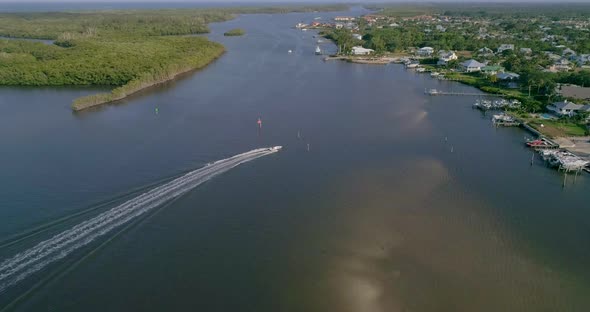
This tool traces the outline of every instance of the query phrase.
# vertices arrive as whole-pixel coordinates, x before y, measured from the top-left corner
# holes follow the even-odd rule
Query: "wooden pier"
[[[537,130],[532,127],[522,120],[518,119],[515,119],[516,121],[521,122],[521,126],[523,127],[530,132],[534,134],[538,137],[540,138],[544,137],[542,133],[541,133]]]
[[[494,125],[498,126],[511,127],[516,127],[521,126],[521,123],[517,121],[505,121],[497,120],[499,121],[494,121]]]
[[[437,96],[441,95],[445,96],[482,96],[501,97],[505,97],[505,95],[501,94],[492,94],[484,93],[464,92],[452,92],[433,90],[429,90],[424,93],[433,96]]]

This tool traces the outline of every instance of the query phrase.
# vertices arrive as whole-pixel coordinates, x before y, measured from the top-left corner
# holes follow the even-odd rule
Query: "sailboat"
[[[322,52],[319,46],[316,46],[315,54],[317,55],[321,55],[322,53]]]

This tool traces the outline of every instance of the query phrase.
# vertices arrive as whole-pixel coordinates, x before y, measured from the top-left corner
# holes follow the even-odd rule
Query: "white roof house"
[[[416,52],[420,55],[425,56],[429,56],[433,54],[434,52],[434,48],[430,47],[422,47]]]
[[[454,51],[440,51],[439,54],[439,59],[437,63],[437,65],[447,65],[447,63],[453,60],[457,60],[458,58]]]
[[[512,44],[502,44],[497,50],[498,53],[501,53],[506,50],[514,50],[514,45]]]
[[[352,53],[355,55],[368,55],[374,52],[374,50],[372,49],[367,49],[360,46],[354,46],[356,47],[352,47]]]
[[[362,40],[362,35],[358,34],[352,34],[352,37],[358,40]]]
[[[547,108],[548,110],[553,112],[560,116],[572,116],[583,107],[583,105],[575,104],[566,100],[562,102],[558,102],[548,105]]]
[[[509,81],[516,80],[517,80],[521,77],[518,74],[509,72],[499,72],[501,73],[497,73],[496,76],[499,80],[511,80]]]
[[[449,61],[451,60],[455,60],[458,58],[454,51],[440,51],[439,54],[439,58],[445,60]]]
[[[480,69],[486,65],[484,64],[472,59],[473,60],[470,60],[460,63],[460,65],[465,72],[477,72],[482,70]]]

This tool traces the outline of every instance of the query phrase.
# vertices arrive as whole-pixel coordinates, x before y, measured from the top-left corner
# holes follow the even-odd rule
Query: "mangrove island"
[[[122,99],[140,90],[172,79],[182,73],[204,67],[224,53],[224,47],[203,37],[189,35],[209,33],[208,23],[231,20],[235,14],[331,11],[347,9],[342,5],[325,5],[321,6],[284,6],[261,8],[174,9],[61,12],[0,13],[0,37],[53,40],[53,45],[27,40],[14,40],[0,39],[0,85],[42,86],[93,85],[114,86],[113,91],[83,97],[73,100],[72,109],[76,111]]]
[[[224,36],[241,36],[245,35],[245,30],[237,28],[228,31],[224,33]]]

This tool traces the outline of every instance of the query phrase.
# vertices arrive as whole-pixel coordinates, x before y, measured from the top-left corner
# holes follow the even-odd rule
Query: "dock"
[[[521,123],[520,123],[516,121],[504,121],[498,120],[500,121],[494,121],[494,124],[497,126],[512,127],[516,127],[521,126]]]
[[[505,95],[501,94],[476,93],[474,92],[455,92],[441,91],[434,89],[433,89],[426,91],[425,89],[425,94],[427,94],[433,96],[440,96],[438,95],[445,96],[486,96],[501,97],[505,97]]]

